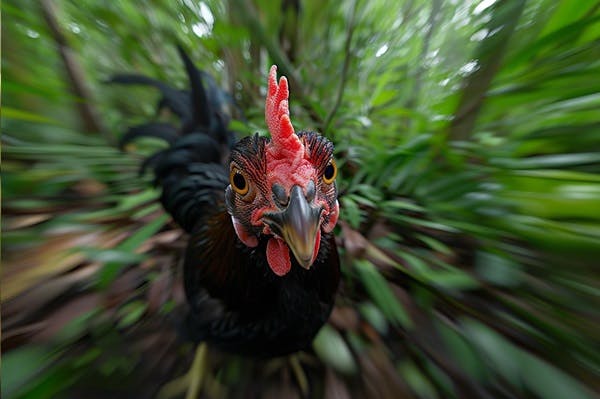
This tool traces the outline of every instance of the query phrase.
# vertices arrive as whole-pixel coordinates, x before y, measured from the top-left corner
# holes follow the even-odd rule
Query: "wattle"
[[[266,250],[267,260],[270,267],[275,274],[279,276],[283,276],[289,272],[291,268],[291,262],[288,247],[282,239],[277,237],[274,237],[269,239]]]

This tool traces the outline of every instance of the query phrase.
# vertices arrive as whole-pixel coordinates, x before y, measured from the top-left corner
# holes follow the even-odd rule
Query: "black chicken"
[[[204,341],[227,352],[263,357],[279,356],[307,348],[331,312],[340,275],[338,254],[332,232],[338,217],[335,161],[332,157],[333,144],[315,132],[305,131],[295,133],[289,117],[287,80],[284,76],[277,82],[275,65],[270,69],[265,115],[271,139],[254,134],[233,144],[233,134],[227,130],[228,114],[222,108],[230,100],[217,86],[210,76],[196,69],[186,54],[179,49],[189,76],[191,91],[178,91],[150,78],[134,75],[121,75],[113,78],[112,82],[131,84],[150,84],[161,90],[163,97],[159,105],[168,107],[183,120],[180,130],[165,124],[150,124],[134,127],[124,136],[123,145],[140,136],[157,136],[169,142],[171,147],[148,158],[143,166],[154,168],[155,183],[162,187],[161,203],[190,237],[184,261],[184,282],[189,308],[185,326],[190,338],[197,342]]]

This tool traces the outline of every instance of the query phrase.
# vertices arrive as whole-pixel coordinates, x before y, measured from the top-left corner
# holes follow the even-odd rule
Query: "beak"
[[[283,238],[291,250],[299,264],[306,269],[310,268],[313,262],[314,254],[318,244],[317,239],[322,208],[312,206],[307,200],[300,186],[296,185],[292,187],[287,208],[281,212],[265,214],[264,219],[273,232]]]

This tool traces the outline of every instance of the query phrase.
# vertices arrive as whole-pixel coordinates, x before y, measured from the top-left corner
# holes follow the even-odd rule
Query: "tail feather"
[[[154,171],[154,184],[162,187],[161,201],[165,209],[184,230],[192,232],[208,209],[214,210],[217,202],[222,200],[225,187],[228,185],[228,173],[223,163],[234,143],[234,134],[227,127],[231,117],[230,109],[234,107],[232,97],[219,88],[214,79],[208,74],[197,69],[182,47],[178,46],[179,53],[187,72],[190,86],[190,90],[178,90],[159,81],[145,76],[128,74],[116,75],[108,82],[130,85],[147,85],[157,88],[163,96],[159,102],[159,109],[165,107],[171,109],[180,119],[180,126],[176,127],[167,123],[153,122],[131,127],[119,142],[122,147],[140,137],[152,137],[161,139],[169,143],[169,148],[157,152],[146,159],[141,166],[140,173],[149,168]]]
[[[190,104],[189,92],[173,88],[155,79],[143,75],[131,74],[117,74],[105,82],[110,84],[114,83],[128,85],[143,85],[155,87],[160,91],[163,97],[159,101],[158,109],[167,108],[180,118],[184,120],[190,119],[192,111]]]
[[[128,144],[141,137],[152,137],[162,139],[171,145],[175,143],[178,138],[177,129],[169,123],[160,123],[156,122],[154,123],[149,123],[130,127],[125,135],[119,140],[119,147],[122,149]]]
[[[189,57],[185,52],[181,46],[177,46],[181,58],[185,66],[188,76],[191,89],[191,96],[190,94],[192,117],[193,115],[192,123],[195,125],[210,129],[215,122],[213,116],[212,106],[207,97],[207,93],[202,81],[202,76]]]
[[[144,176],[148,168],[154,169],[156,165],[166,154],[169,150],[161,150],[147,157],[141,164],[138,172],[139,176]],[[155,176],[153,183],[157,187],[160,183],[159,179]]]
[[[194,134],[180,139],[174,146],[163,152],[161,157],[155,162],[154,169],[155,177],[161,182],[171,175],[180,178],[191,173],[190,168],[197,164],[208,164],[212,163],[220,165],[221,160],[221,156],[220,146],[211,138],[202,134]]]

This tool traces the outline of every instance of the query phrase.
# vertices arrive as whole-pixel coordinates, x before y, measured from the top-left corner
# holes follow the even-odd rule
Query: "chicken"
[[[288,105],[289,92],[286,77],[277,80],[275,65],[269,71],[265,115],[271,139],[254,134],[233,144],[233,134],[225,128],[229,118],[222,106],[228,99],[209,76],[197,70],[184,52],[180,49],[190,79],[191,91],[178,91],[152,79],[130,75],[116,76],[112,81],[117,83],[150,84],[160,89],[164,96],[159,105],[169,107],[183,120],[180,131],[163,124],[148,124],[132,128],[124,138],[123,144],[143,135],[163,138],[170,143],[170,147],[150,157],[144,164],[154,169],[155,181],[162,189],[161,201],[165,209],[189,235],[184,264],[184,285],[189,308],[185,329],[189,338],[197,342],[206,342],[224,351],[259,357],[280,356],[308,348],[319,329],[327,320],[332,309],[340,275],[340,265],[333,232],[339,211],[335,178],[337,173],[332,142],[312,131],[296,132],[290,120]]]

